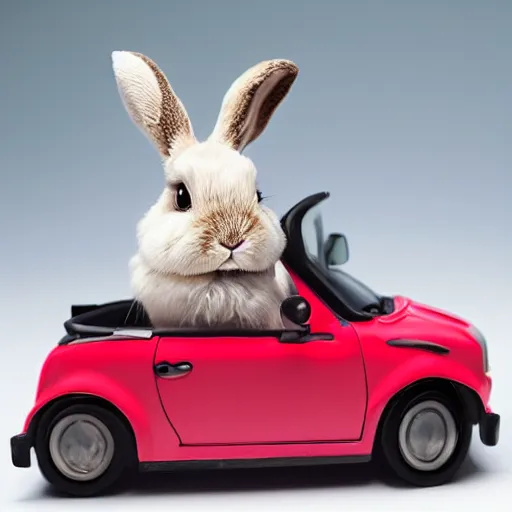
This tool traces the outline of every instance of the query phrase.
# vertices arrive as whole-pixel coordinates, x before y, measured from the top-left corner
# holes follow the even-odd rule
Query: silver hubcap
[[[434,471],[443,466],[449,460],[455,449],[459,438],[455,421],[449,410],[442,404],[433,400],[418,403],[406,413],[399,427],[399,447],[402,455],[407,463],[415,469],[425,471]]]
[[[100,476],[105,472],[113,458],[114,450],[114,440],[108,428],[96,417],[86,414],[73,414],[62,419],[56,424],[51,433],[49,443],[49,449],[52,460],[59,471],[68,478],[79,481],[90,481]]]

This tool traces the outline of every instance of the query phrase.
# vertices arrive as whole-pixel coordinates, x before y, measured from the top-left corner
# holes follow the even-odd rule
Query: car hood
[[[454,314],[439,308],[421,303],[407,297],[399,296],[394,297],[395,309],[391,314],[379,317],[376,321],[384,327],[388,325],[387,334],[395,338],[430,341],[449,345],[475,341],[475,328],[470,322]]]
[[[379,337],[384,341],[396,340],[423,341],[437,344],[450,350],[451,356],[479,369],[481,365],[482,354],[484,359],[483,363],[485,372],[489,371],[489,358],[486,338],[478,328],[470,322],[452,313],[436,307],[424,304],[403,296],[395,296],[394,300],[395,306],[393,313],[377,318]]]
[[[391,314],[379,319],[385,323],[395,322],[406,317],[413,317],[418,320],[422,320],[434,323],[461,329],[470,329],[471,323],[464,319],[454,314],[439,308],[421,303],[407,297],[401,296],[394,297],[395,307],[395,311]]]

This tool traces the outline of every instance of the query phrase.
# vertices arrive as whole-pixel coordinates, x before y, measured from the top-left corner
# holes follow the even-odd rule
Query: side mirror
[[[281,305],[281,313],[284,317],[295,325],[304,326],[309,320],[311,316],[311,307],[308,301],[303,297],[299,295],[293,295],[284,300]]]
[[[335,233],[336,234],[330,234],[324,245],[324,252],[325,262],[327,266],[339,266],[345,264],[349,259],[349,251],[347,239],[344,235]]]

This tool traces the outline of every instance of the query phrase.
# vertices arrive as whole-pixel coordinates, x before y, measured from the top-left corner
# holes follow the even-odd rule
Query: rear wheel
[[[381,431],[380,450],[388,464],[400,478],[416,486],[432,486],[441,485],[451,480],[467,455],[472,435],[472,426],[459,402],[447,394],[435,391],[426,391],[415,395],[410,393],[400,399],[392,406],[384,420]]]
[[[106,409],[93,404],[76,404],[54,413],[51,408],[42,417],[37,430],[35,447],[38,464],[43,475],[58,491],[77,496],[89,496],[102,493],[118,482],[127,471],[134,468],[136,457],[133,437],[125,424],[117,415]]]

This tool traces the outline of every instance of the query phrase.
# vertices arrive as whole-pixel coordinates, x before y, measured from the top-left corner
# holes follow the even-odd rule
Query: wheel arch
[[[478,424],[482,415],[485,411],[483,404],[477,392],[466,385],[446,378],[435,377],[437,378],[426,378],[420,379],[407,385],[394,394],[387,402],[379,418],[373,442],[373,452],[380,441],[384,421],[395,404],[409,394],[417,394],[423,391],[438,391],[443,393],[458,403],[467,413],[467,417],[473,425]]]
[[[133,448],[138,459],[138,448],[137,439],[133,428],[130,422],[124,413],[114,404],[108,400],[97,395],[78,393],[72,393],[53,398],[47,402],[37,410],[31,419],[27,429],[27,434],[33,445],[38,427],[42,418],[48,411],[52,411],[54,415],[57,414],[69,406],[77,404],[86,404],[95,405],[103,408],[114,414],[126,427],[131,437],[133,444]]]

